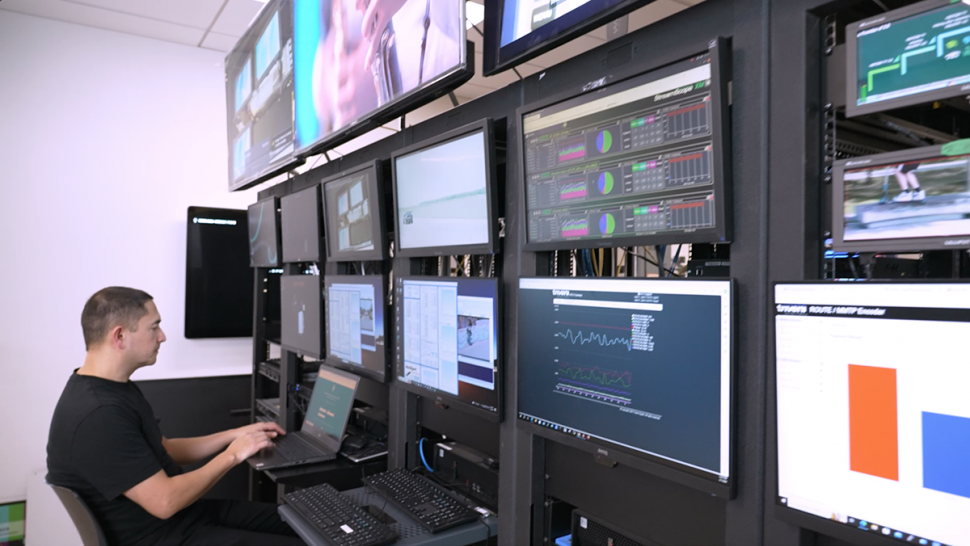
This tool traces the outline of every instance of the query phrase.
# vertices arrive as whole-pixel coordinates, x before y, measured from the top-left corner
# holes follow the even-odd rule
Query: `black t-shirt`
[[[110,544],[149,544],[166,541],[187,515],[187,509],[166,520],[158,519],[122,494],[162,470],[169,476],[181,475],[181,471],[162,446],[162,435],[150,405],[136,385],[130,381],[123,383],[74,373],[68,381],[54,412],[48,440],[48,482],[74,490],[83,498],[98,520]]]

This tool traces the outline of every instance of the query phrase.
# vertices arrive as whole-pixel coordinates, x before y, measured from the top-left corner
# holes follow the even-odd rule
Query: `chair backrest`
[[[50,485],[57,495],[66,509],[75,525],[84,546],[108,546],[107,540],[100,525],[94,515],[80,496],[71,489],[54,485]]]

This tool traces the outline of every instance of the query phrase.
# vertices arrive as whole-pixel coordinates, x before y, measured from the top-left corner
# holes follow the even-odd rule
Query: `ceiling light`
[[[480,23],[484,20],[485,14],[484,15],[485,10],[484,5],[468,0],[470,1],[466,1],[466,29],[470,30],[474,26]]]

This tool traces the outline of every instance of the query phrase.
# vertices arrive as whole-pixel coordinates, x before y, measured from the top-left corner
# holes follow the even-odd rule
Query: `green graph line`
[[[873,87],[873,75],[894,70],[900,68],[899,62],[894,64],[882,67],[869,71],[868,76],[868,91],[871,92]]]
[[[904,75],[907,73],[908,65],[908,61],[907,61],[909,57],[925,53],[933,52],[936,49],[934,45],[926,47],[904,53],[901,57],[901,74]],[[872,79],[870,74],[870,90],[872,85]]]
[[[597,368],[589,369],[589,374],[585,375],[582,373],[583,369],[578,367],[571,367],[567,368],[563,368],[564,373],[573,379],[580,379],[590,381],[594,381],[606,386],[617,383],[628,389],[633,383],[628,380],[624,380],[624,376],[628,375],[629,371],[617,377],[613,380],[606,379],[607,372],[596,373]]]

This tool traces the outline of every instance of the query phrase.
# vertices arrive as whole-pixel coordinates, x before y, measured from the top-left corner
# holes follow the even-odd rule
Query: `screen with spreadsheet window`
[[[384,382],[386,374],[385,315],[383,277],[378,275],[326,275],[325,282],[327,353],[327,364]]]

